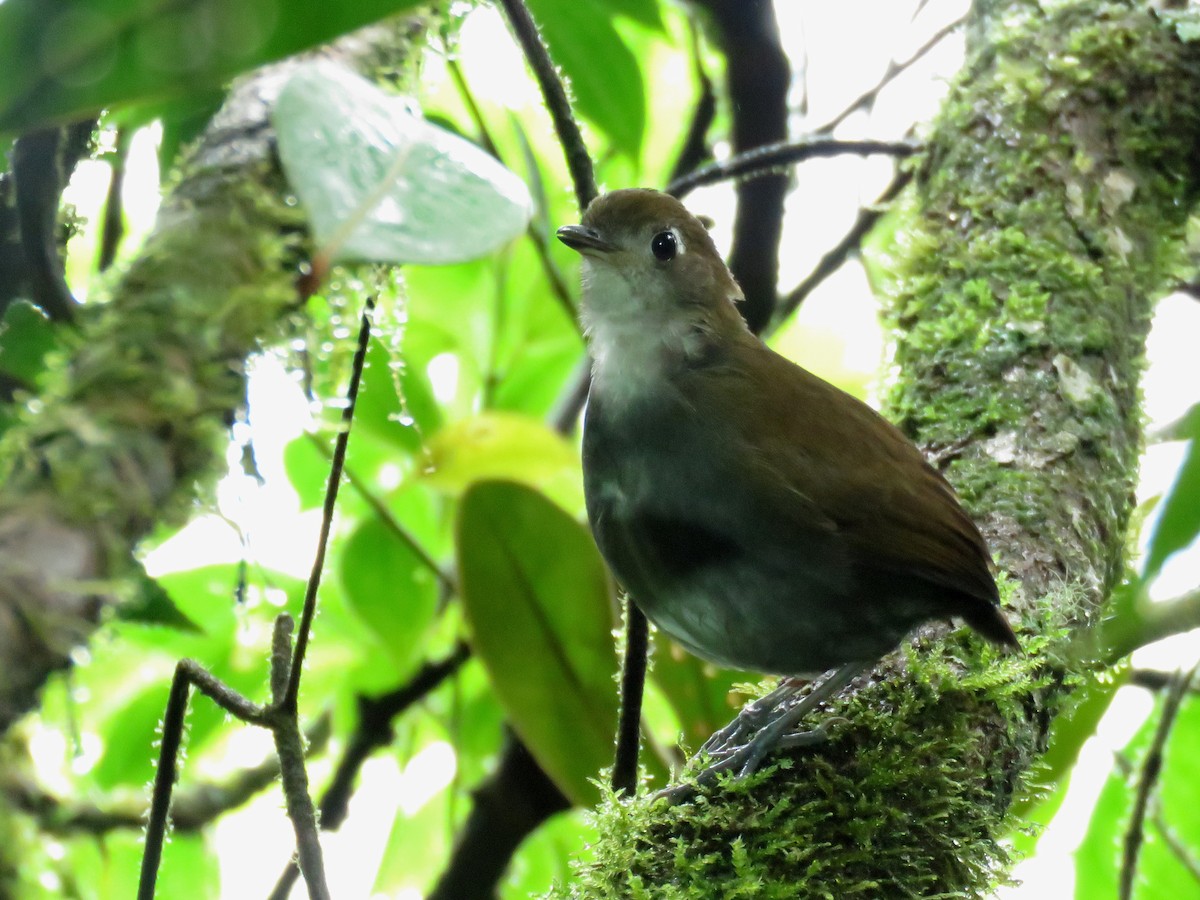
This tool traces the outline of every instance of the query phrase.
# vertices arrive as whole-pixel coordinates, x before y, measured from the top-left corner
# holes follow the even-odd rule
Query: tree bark
[[[298,303],[295,283],[306,228],[301,211],[287,202],[288,192],[274,154],[270,107],[298,58],[259,70],[239,81],[180,169],[143,249],[113,285],[108,302],[80,309],[77,332],[65,337],[67,360],[5,436],[0,452],[5,478],[0,490],[0,735],[35,702],[48,675],[69,665],[72,652],[89,639],[107,606],[127,588],[133,548],[154,526],[182,523],[222,471],[226,428],[244,399],[244,362],[261,343],[283,335],[285,318]],[[403,51],[411,44],[410,20],[399,20],[350,35],[322,53],[368,68]]]
[[[971,57],[932,130],[916,183],[900,212],[901,230],[879,255],[889,318],[899,331],[891,413],[945,471],[981,524],[1003,572],[1002,590],[1010,619],[1018,622],[1025,653],[1005,657],[959,631],[927,627],[914,636],[914,651],[887,659],[834,710],[849,720],[830,740],[746,781],[703,790],[694,804],[612,803],[601,814],[595,857],[557,897],[698,897],[987,896],[1004,876],[1006,812],[1046,742],[1049,723],[1094,663],[1088,634],[1119,574],[1141,443],[1137,388],[1152,304],[1182,265],[1183,233],[1200,185],[1200,44],[1185,41],[1173,15],[1197,23],[1197,11],[1167,14],[1124,3],[1077,2],[1046,7],[1026,0],[992,1],[973,13]]]

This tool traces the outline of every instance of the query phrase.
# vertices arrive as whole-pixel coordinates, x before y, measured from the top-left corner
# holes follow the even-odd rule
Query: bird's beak
[[[595,255],[608,253],[618,249],[615,245],[603,239],[595,229],[581,225],[568,225],[558,228],[556,234],[559,240],[569,247],[585,255]]]

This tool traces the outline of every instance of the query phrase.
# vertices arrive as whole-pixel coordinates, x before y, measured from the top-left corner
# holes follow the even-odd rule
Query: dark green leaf
[[[355,420],[357,425],[370,430],[377,436],[411,453],[418,453],[424,440],[428,440],[441,426],[441,412],[433,395],[426,373],[413,366],[401,364],[379,340],[372,340],[369,346]]]
[[[116,609],[116,616],[123,621],[151,625],[157,625],[200,634],[201,628],[195,622],[179,609],[170,595],[158,582],[142,570],[133,576],[134,593],[130,599],[118,605]]]
[[[357,0],[345,3],[322,0],[147,0],[10,0],[0,5],[0,132],[22,132],[46,123],[76,120],[108,107],[211,89],[233,76],[417,5],[417,0]]]
[[[617,717],[617,691],[612,677],[617,665],[612,636],[613,621],[609,585],[604,567],[587,529],[533,490],[510,482],[482,482],[469,489],[461,503],[456,535],[462,598],[475,650],[488,671],[496,691],[520,737],[559,787],[578,804],[593,804],[599,796],[591,781],[610,762]]]
[[[364,520],[348,539],[342,551],[339,573],[349,605],[368,626],[387,650],[400,673],[409,670],[422,653],[421,638],[434,618],[437,602],[437,586],[434,576],[423,565],[415,553],[377,516]]]
[[[58,345],[54,327],[41,310],[24,300],[18,300],[11,303],[5,311],[0,327],[0,372],[7,374],[27,385],[32,386],[44,368],[44,359],[47,353]]]
[[[645,101],[642,74],[636,58],[613,27],[611,13],[592,0],[530,0],[529,6],[554,59],[567,76],[579,112],[605,132],[619,149],[635,158],[639,153],[645,129]]]
[[[411,114],[401,99],[388,94],[356,74],[331,63],[311,63],[294,73],[278,98],[272,113],[280,154],[288,179],[304,206],[322,254],[334,261],[446,264],[484,256],[523,233],[531,213],[531,201],[524,183],[489,154],[463,139]]]

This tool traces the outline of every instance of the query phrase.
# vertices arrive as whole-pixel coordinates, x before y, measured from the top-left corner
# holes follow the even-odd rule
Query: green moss
[[[1136,381],[1153,296],[1180,266],[1183,233],[1197,189],[1195,147],[1200,131],[1200,56],[1149,10],[1113,3],[1060,6],[1053,20],[1015,29],[968,69],[930,136],[931,153],[908,211],[916,231],[894,255],[904,266],[894,277],[893,322],[901,332],[896,362],[905,374],[892,395],[892,408],[909,432],[933,449],[969,444],[948,470],[967,502],[978,511],[1012,519],[1037,535],[1103,535],[1102,545],[1089,548],[1091,559],[1116,558],[1129,508],[1130,479],[1140,447]],[[1058,475],[1072,474],[1081,457],[1087,460],[1091,521],[1080,523]]]
[[[831,741],[814,753],[796,752],[742,782],[729,778],[679,806],[647,797],[628,804],[609,797],[596,814],[603,837],[593,862],[562,896],[613,898],[642,897],[668,898],[921,897],[980,896],[999,883],[1008,860],[998,821],[1012,794],[1011,759],[984,755],[973,722],[990,707],[1016,718],[1032,693],[1047,686],[1047,674],[1036,654],[1004,655],[980,645],[961,632],[910,653],[902,680],[875,680],[834,710],[849,721],[833,728]],[[1035,637],[1029,647],[1035,651],[1046,641]]]

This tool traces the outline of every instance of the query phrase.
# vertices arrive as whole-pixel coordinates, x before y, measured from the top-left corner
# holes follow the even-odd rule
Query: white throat
[[[696,323],[671,299],[655,295],[655,282],[633,282],[609,266],[584,260],[584,302],[581,317],[593,361],[593,388],[601,392],[610,408],[625,406],[648,393],[663,391],[667,369],[702,350],[703,340]]]

